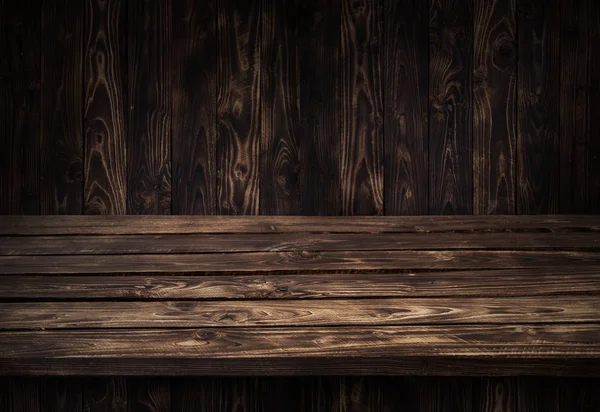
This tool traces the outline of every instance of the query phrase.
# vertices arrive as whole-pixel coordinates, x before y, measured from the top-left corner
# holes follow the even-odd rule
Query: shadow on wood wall
[[[339,215],[600,213],[600,3],[593,0],[83,0],[0,0],[0,214],[272,214]],[[431,411],[598,410],[598,380],[394,378],[123,379],[11,379],[1,384],[0,401],[19,410],[37,410],[60,405],[59,410],[162,410],[192,405],[201,410],[382,410]]]

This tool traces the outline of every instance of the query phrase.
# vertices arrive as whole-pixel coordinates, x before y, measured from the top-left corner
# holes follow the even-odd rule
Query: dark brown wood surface
[[[127,170],[126,170],[126,132],[125,122],[127,110],[127,48],[126,35],[127,9],[124,2],[117,0],[104,1],[98,0],[88,0],[85,4],[85,33],[84,80],[85,84],[84,131],[85,152],[84,214],[123,215],[126,211]]]

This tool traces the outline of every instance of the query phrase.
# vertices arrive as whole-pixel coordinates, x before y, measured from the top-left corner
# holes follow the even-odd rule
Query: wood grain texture
[[[585,213],[586,205],[586,151],[588,119],[588,54],[588,0],[578,0],[571,2],[561,2],[560,65],[560,117],[559,121],[560,171],[560,202],[559,209],[561,213]]]
[[[596,115],[600,110],[600,55],[599,51],[600,37],[600,6],[594,1],[589,1],[588,22],[589,33],[588,31],[588,74],[589,78],[588,117],[588,129],[586,157],[587,157],[586,194],[586,213],[600,214],[600,132],[600,117]]]
[[[401,1],[397,0],[385,0],[384,21],[383,53],[385,64],[384,134],[385,150],[385,215],[419,215],[428,213],[429,178],[428,173],[428,37],[427,23],[428,19],[428,5],[426,0]]]
[[[41,214],[81,214],[83,198],[83,126],[82,122],[83,102],[82,84],[83,84],[82,54],[83,34],[82,30],[83,14],[83,2],[72,3],[66,0],[42,2],[42,32],[47,34],[42,36],[41,71],[42,75],[41,90],[41,157],[40,182]]]
[[[600,322],[600,302],[597,296],[562,297],[558,296],[546,297],[534,297],[502,298],[416,299],[412,298],[388,299],[309,300],[302,302],[294,300],[280,301],[188,302],[81,302],[0,303],[1,330],[33,330],[101,328],[158,328],[291,326],[408,325],[413,324],[428,325],[484,323],[489,324],[533,323]]]
[[[38,214],[40,210],[39,183],[40,141],[40,65],[41,47],[39,34],[41,26],[39,13],[32,14],[29,10],[40,10],[40,0],[31,0],[20,2],[5,0],[0,3],[0,49],[3,57],[0,63],[0,145],[2,149],[0,153],[0,214]]]
[[[473,124],[473,212],[477,214],[515,214],[516,152],[516,111],[517,53],[516,0],[474,0],[474,49]]]
[[[517,178],[517,213],[524,214],[557,213],[559,206],[559,117],[560,87],[559,83],[560,61],[559,55],[560,29],[560,11],[558,1],[526,0],[519,2],[518,33],[518,87]]]
[[[100,378],[84,378],[82,383],[83,403],[83,409],[87,412],[127,412],[127,383],[125,378],[121,377],[102,377]]]
[[[171,23],[172,13],[170,0],[129,1],[128,20],[128,67],[129,105],[127,152],[128,175],[127,182],[127,214],[170,214],[171,208],[171,70]]]
[[[558,381],[546,378],[534,379],[521,377],[517,379],[517,390],[519,394],[517,401],[517,410],[522,410],[536,412],[559,412],[558,401]]]
[[[144,378],[129,378],[127,381],[128,397],[128,412],[167,412],[171,411],[171,390],[169,381],[167,379],[155,378],[150,379]]]
[[[482,216],[465,216],[339,217],[277,216],[197,216],[113,216],[109,218],[104,216],[14,216],[0,220],[0,235],[22,236],[27,235],[100,235],[165,234],[202,234],[290,233],[405,233],[479,232],[485,233],[516,232],[600,232],[600,216],[591,215]]]
[[[217,10],[217,186],[218,214],[253,215],[258,214],[260,201],[259,178],[259,163],[262,97],[260,93],[260,79],[262,68],[259,37],[261,29],[260,14],[260,0],[219,0]]]
[[[24,412],[39,411],[41,410],[42,400],[40,397],[40,381],[32,377],[15,377],[10,380],[10,412]]]
[[[84,110],[85,170],[84,193],[84,214],[121,215],[126,213],[126,140],[125,113],[127,101],[127,39],[126,35],[127,13],[126,1],[118,0],[87,0],[85,4],[85,38],[84,75],[85,95]]]
[[[124,276],[0,276],[0,299],[45,300],[98,299],[142,300],[153,299],[187,299],[204,300],[227,299],[301,299],[386,297],[523,296],[558,295],[567,293],[571,296],[585,294],[600,294],[600,272],[599,268],[551,269],[539,268],[505,270],[425,272],[348,274],[330,273],[308,274],[304,273],[243,276],[235,275],[199,276],[138,276],[129,274]]]
[[[173,2],[173,39],[170,46],[172,58],[172,78],[171,89],[173,106],[172,110],[173,182],[173,213],[186,215],[197,214],[202,215],[213,214],[217,211],[216,196],[216,106],[217,102],[216,77],[216,22],[217,0],[199,2],[187,0]]]
[[[204,235],[200,234],[178,235],[81,236],[25,236],[1,237],[0,256],[71,255],[91,255],[114,254],[124,255],[139,254],[212,253],[310,251],[314,252],[329,251],[453,250],[457,249],[480,250],[563,250],[600,251],[600,236],[595,233],[498,233],[491,235],[484,233],[441,233],[434,236],[424,233],[398,234],[299,234],[256,234]]]
[[[40,396],[42,406],[41,411],[48,412],[80,412],[82,408],[82,386],[81,381],[77,378],[72,378],[53,377],[43,379],[41,383]]]
[[[444,0],[430,0],[429,19],[429,214],[471,214],[473,207],[472,152],[472,98],[473,42],[470,35],[473,25],[473,8],[472,1]]]
[[[425,270],[458,269],[468,270],[479,269],[510,269],[558,266],[567,267],[574,265],[598,268],[598,261],[600,254],[592,252],[532,251],[482,251],[476,250],[460,251],[402,251],[284,252],[220,254],[216,253],[193,255],[189,254],[173,255],[158,254],[79,256],[30,256],[25,259],[18,256],[0,256],[0,275],[19,274],[93,274],[162,273],[166,274],[185,273],[242,273],[296,271],[384,270],[408,270],[421,269]]]
[[[478,379],[474,382],[473,395],[473,403],[474,411],[489,412],[510,412],[517,411],[517,397],[516,378],[484,378]]]
[[[379,1],[369,0],[358,2],[350,0],[341,0],[340,66],[341,118],[340,176],[341,182],[341,201],[342,215],[384,215],[383,163],[384,159],[383,124],[383,98],[382,83],[383,71],[381,57],[381,47],[383,31],[383,8]]]

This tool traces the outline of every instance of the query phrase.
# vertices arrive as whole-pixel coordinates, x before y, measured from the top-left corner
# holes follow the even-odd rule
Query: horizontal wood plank
[[[350,273],[282,274],[241,276],[237,275],[173,276],[141,276],[137,275],[111,276],[32,276],[11,275],[0,276],[0,299],[56,300],[83,299],[198,299],[311,299],[334,298],[396,297],[503,296],[532,296],[558,294],[600,294],[600,267],[582,267],[572,268],[540,268],[497,270],[377,273]]]
[[[369,357],[435,357],[451,356],[469,358],[495,357],[499,358],[526,359],[586,358],[600,360],[600,326],[595,324],[515,325],[474,325],[370,327],[298,328],[240,328],[117,330],[10,331],[0,333],[0,364],[10,359],[63,359],[66,366],[82,359],[102,358],[125,359],[181,359],[185,361],[207,359],[262,359],[266,362],[289,357],[299,359],[331,357],[335,358],[352,356]]]
[[[479,231],[487,232],[540,230],[549,231],[600,231],[600,216],[588,215],[549,215],[527,216],[500,215],[496,216],[401,216],[326,217],[294,216],[10,216],[0,216],[0,235],[96,235],[214,233],[276,233],[280,232],[343,233],[391,233],[414,232]]]
[[[485,323],[490,324],[533,323],[600,322],[600,299],[596,296],[581,296],[574,299],[570,297],[554,296],[548,297],[491,298],[381,299],[319,300],[299,302],[295,300],[261,301],[153,302],[68,302],[0,303],[0,329],[133,328],[244,327],[251,326],[339,326],[362,325],[455,324]]]
[[[1,238],[0,247],[0,255],[9,256],[40,255],[117,254],[146,254],[238,252],[268,252],[301,250],[309,251],[432,250],[472,249],[506,250],[533,249],[593,250],[600,249],[600,235],[596,233],[496,233],[492,235],[484,233],[440,233],[433,236],[426,233],[334,234],[285,233],[283,234],[223,234],[155,235],[103,236],[84,235],[74,236],[11,236]]]
[[[203,254],[109,255],[71,256],[30,256],[25,259],[19,256],[0,256],[0,275],[7,274],[86,274],[163,273],[238,272],[304,271],[371,270],[405,270],[422,269],[426,270],[449,269],[500,269],[584,265],[598,266],[600,259],[600,254],[592,252],[534,251],[367,251],[325,252],[285,252],[225,254],[217,253]]]

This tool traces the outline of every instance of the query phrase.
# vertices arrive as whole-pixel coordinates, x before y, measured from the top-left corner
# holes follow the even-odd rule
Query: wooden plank
[[[83,2],[72,3],[66,0],[42,2],[42,49],[41,58],[42,62],[41,103],[41,175],[40,190],[42,214],[81,214],[83,195],[83,127],[82,123],[83,101],[82,89],[83,79],[82,61],[83,41],[82,25],[83,19]]]
[[[216,198],[216,70],[216,0],[211,0],[200,2],[186,0],[173,2],[173,40],[170,46],[172,50],[172,107],[173,185],[173,214],[215,214],[217,209]]]
[[[0,373],[10,372],[9,360],[27,362],[38,360],[43,364],[45,359],[63,360],[66,374],[69,366],[86,359],[118,359],[130,361],[147,359],[179,361],[183,369],[187,363],[216,361],[220,359],[237,359],[240,363],[252,359],[261,359],[267,374],[269,366],[284,358],[299,362],[310,359],[345,359],[349,357],[401,359],[414,357],[443,358],[449,356],[466,359],[494,357],[512,362],[530,359],[575,359],[585,359],[599,367],[600,347],[600,328],[593,324],[529,325],[487,325],[476,325],[362,327],[264,328],[177,329],[95,330],[10,331],[0,333],[0,358],[6,366]],[[22,373],[28,373],[26,364]],[[374,361],[373,370],[379,365]]]
[[[185,235],[154,235],[98,236],[81,235],[73,236],[17,236],[3,237],[0,246],[0,255],[22,256],[31,255],[128,254],[156,254],[234,252],[326,251],[427,250],[453,250],[457,249],[482,250],[586,250],[590,251],[600,249],[600,236],[595,233],[498,233],[490,235],[485,233],[395,234],[327,234],[291,233],[289,234],[250,234],[212,235],[195,234]]]
[[[0,275],[15,274],[89,274],[161,273],[170,274],[176,273],[225,272],[243,273],[285,271],[331,271],[354,270],[403,270],[424,269],[428,270],[449,269],[507,269],[560,266],[566,268],[576,265],[596,268],[600,254],[591,252],[533,251],[392,251],[298,252],[269,252],[224,254],[223,253],[166,255],[161,254],[143,255],[30,256],[26,260],[19,256],[0,256]]]
[[[340,173],[341,185],[341,209],[343,215],[384,215],[383,159],[384,153],[383,130],[383,106],[381,45],[382,41],[383,11],[382,6],[377,0],[366,0],[360,3],[350,0],[341,0],[340,70],[341,114],[341,169]]]
[[[427,28],[428,12],[427,0],[385,0],[383,55],[385,60],[384,138],[385,144],[385,214],[390,215],[420,215],[428,213],[428,126],[427,120],[428,106],[428,32]]]
[[[83,405],[84,411],[95,412],[127,412],[127,394],[126,379],[122,377],[113,377],[91,378],[87,377],[83,379]]]
[[[339,326],[362,325],[458,324],[481,323],[489,324],[591,322],[600,322],[600,299],[596,296],[579,296],[575,299],[570,296],[498,298],[431,298],[320,300],[308,300],[301,302],[290,300],[183,302],[164,301],[140,302],[60,302],[0,303],[1,330],[85,328],[181,328],[273,326]]]
[[[40,59],[41,55],[39,34],[41,30],[40,13],[31,13],[31,10],[40,10],[40,0],[30,0],[19,2],[5,0],[0,2],[0,49],[3,57],[0,63],[0,147],[0,214],[39,214],[40,208],[39,184],[40,142],[40,88],[41,74]]]
[[[41,380],[40,396],[42,408],[40,410],[46,412],[80,412],[82,408],[82,392],[83,388],[79,379],[75,378],[52,377]]]
[[[517,410],[522,410],[536,412],[559,412],[558,403],[558,380],[545,377],[540,377],[535,379],[519,377],[517,380]]]
[[[475,384],[473,402],[476,411],[487,412],[493,412],[516,411],[517,394],[516,385],[516,378],[492,378],[486,377],[475,380]]]
[[[121,0],[86,0],[85,5],[85,29],[84,83],[85,89],[84,119],[85,158],[84,214],[121,215],[126,213],[126,156],[125,113],[127,101],[127,38],[126,34],[127,14],[126,2]]]
[[[559,49],[560,31],[560,9],[558,0],[524,0],[519,5],[518,34],[518,105],[517,160],[518,183],[517,188],[517,214],[557,213],[559,205],[559,116],[560,87],[559,83],[560,69]]]
[[[452,0],[430,0],[429,31],[429,164],[429,214],[471,214],[473,208],[472,155],[472,65],[473,47],[471,34],[473,25],[472,6],[471,1],[459,2]]]
[[[598,53],[600,42],[600,5],[594,1],[589,1],[588,24],[589,33],[588,48],[588,64],[589,88],[587,141],[586,154],[587,152],[586,203],[586,213],[600,214],[600,117],[596,115],[600,110],[600,53]]]
[[[516,0],[474,0],[474,41],[473,140],[473,198],[474,203],[473,212],[479,214],[515,214],[515,186],[516,114],[517,49],[516,44]]]
[[[171,389],[169,380],[165,378],[127,378],[128,400],[128,412],[135,412],[141,411],[145,412],[167,412],[171,411]]]
[[[508,296],[532,296],[566,294],[600,294],[600,268],[585,267],[559,269],[539,268],[503,270],[388,273],[346,274],[333,273],[240,276],[236,275],[196,276],[138,276],[134,275],[114,276],[0,276],[0,299],[25,299],[29,300],[60,299],[128,299],[135,300],[158,299],[312,299],[335,298],[396,297]]]
[[[101,216],[13,216],[0,220],[0,235],[108,235],[222,233],[298,233],[302,232],[319,233],[396,233],[483,232],[487,233],[528,231],[549,232],[577,231],[592,232],[600,232],[600,217],[593,215],[540,215],[536,216],[421,216],[337,217],[279,216],[254,216],[250,217],[234,216]]]
[[[171,35],[171,1],[151,0],[149,1],[129,1],[128,28],[128,66],[129,102],[130,106],[128,122],[127,157],[128,170],[127,187],[127,214],[170,214],[171,206],[171,95],[170,91],[171,83],[170,55]]]
[[[559,122],[560,150],[560,202],[559,209],[561,213],[585,213],[586,205],[586,174],[588,103],[588,0],[578,0],[569,2],[562,2],[560,11],[561,19],[560,48],[560,116]]]
[[[563,378],[558,381],[558,405],[559,411],[569,411],[571,410],[587,412],[592,412],[600,406],[600,394],[597,389],[600,387],[600,378],[594,377],[595,378],[577,379],[567,379]]]
[[[11,406],[9,411],[14,412],[22,412],[39,411],[41,410],[40,387],[40,380],[32,377],[15,377],[10,380],[10,390]]]
[[[262,98],[260,94],[261,58],[259,51],[259,0],[224,0],[218,2],[217,13],[217,115],[216,119],[217,143],[217,214],[252,215],[258,214],[259,206],[259,194],[260,108],[262,104]]]

